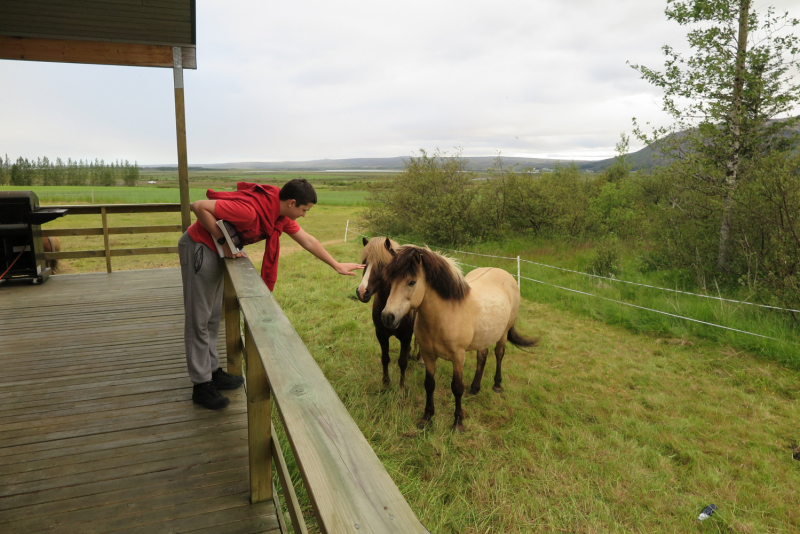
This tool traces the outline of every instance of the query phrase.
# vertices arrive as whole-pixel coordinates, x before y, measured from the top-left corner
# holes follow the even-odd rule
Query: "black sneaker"
[[[212,378],[211,382],[217,390],[233,390],[238,388],[244,384],[244,377],[240,376],[232,375],[226,372],[221,367],[212,373]]]
[[[230,403],[229,399],[221,394],[214,386],[211,381],[194,385],[193,390],[192,401],[206,408],[213,410],[217,410],[225,407]]]

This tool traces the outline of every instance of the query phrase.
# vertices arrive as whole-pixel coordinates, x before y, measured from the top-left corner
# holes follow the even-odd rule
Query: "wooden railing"
[[[101,215],[102,227],[89,228],[50,229],[45,226],[42,230],[43,237],[102,235],[104,239],[104,249],[45,253],[45,260],[105,257],[108,274],[112,272],[111,257],[116,256],[129,256],[136,255],[177,253],[177,246],[115,249],[109,249],[109,235],[173,232],[182,232],[182,224],[172,225],[119,227],[108,227],[107,214],[135,213],[181,212],[181,204],[177,203],[167,204],[104,204],[82,205],[48,206],[68,209],[67,216],[76,215],[97,214]]]
[[[250,467],[251,501],[255,503],[273,498],[272,467],[274,463],[295,533],[305,534],[307,530],[271,419],[271,403],[273,399],[322,533],[383,533],[424,534],[429,533],[418,520],[279,306],[248,258],[225,260],[224,305],[228,367],[228,373],[242,374],[242,353],[245,357]]]

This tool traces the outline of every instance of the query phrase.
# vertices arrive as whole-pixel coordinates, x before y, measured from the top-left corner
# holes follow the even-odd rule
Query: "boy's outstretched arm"
[[[336,270],[339,274],[351,276],[355,275],[354,270],[364,269],[364,265],[355,263],[339,263],[327,252],[319,241],[315,237],[300,229],[296,234],[289,234],[291,238],[295,240],[299,245],[322,261],[326,263]]]

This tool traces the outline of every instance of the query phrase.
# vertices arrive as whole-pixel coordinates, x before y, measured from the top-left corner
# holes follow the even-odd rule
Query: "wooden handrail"
[[[78,205],[62,205],[64,206],[53,205],[41,206],[51,208],[61,208],[68,209],[67,215],[101,214],[103,207],[108,214],[123,213],[142,213],[165,212],[181,212],[181,203],[151,203],[149,204],[100,204]]]
[[[107,273],[112,273],[111,258],[117,256],[125,256],[155,254],[176,254],[178,250],[177,246],[167,247],[152,247],[117,249],[110,249],[109,244],[109,235],[151,233],[182,232],[182,225],[135,226],[125,227],[109,227],[107,221],[107,214],[137,213],[181,212],[181,203],[163,203],[161,204],[102,204],[80,205],[50,206],[46,207],[69,209],[66,215],[76,215],[97,214],[101,215],[102,227],[92,228],[42,229],[42,237],[51,237],[90,235],[102,235],[104,239],[104,249],[57,252],[48,252],[44,254],[46,260],[93,258],[106,258]]]
[[[383,533],[424,534],[428,532],[420,522],[379,460],[248,258],[226,259],[225,306],[229,363],[242,355],[239,326],[241,311],[245,329],[244,352],[247,358],[248,411],[255,410],[248,423],[261,425],[258,429],[249,428],[251,459],[251,500],[272,498],[272,482],[263,478],[272,475],[272,471],[259,464],[271,456],[279,458],[280,445],[274,442],[269,416],[270,402],[274,400],[322,533]],[[292,510],[291,516],[296,532],[306,531],[299,510]],[[291,486],[291,480],[286,480],[285,464],[276,469],[283,487]],[[290,507],[292,499],[290,494],[285,501]]]

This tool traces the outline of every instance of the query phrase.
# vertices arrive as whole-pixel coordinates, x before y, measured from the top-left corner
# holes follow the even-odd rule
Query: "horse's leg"
[[[465,356],[464,350],[453,360],[453,376],[451,384],[451,390],[455,399],[455,408],[454,421],[452,429],[458,432],[464,432],[463,421],[464,415],[462,407],[462,398],[464,390],[463,375],[463,368]]]
[[[484,373],[485,365],[488,354],[488,349],[489,348],[477,351],[477,366],[474,378],[470,388],[469,393],[473,395],[478,394],[481,388],[482,377]]]
[[[382,382],[384,387],[388,387],[390,384],[389,368],[390,358],[389,350],[390,346],[389,342],[390,336],[379,328],[376,328],[376,336],[381,347],[381,358],[383,369],[383,378]]]
[[[411,332],[406,335],[402,334],[402,338],[399,338],[401,346],[398,364],[401,372],[400,379],[400,388],[403,393],[405,393],[406,389],[405,375],[408,363],[408,358],[410,354],[411,346]]]
[[[502,375],[501,370],[503,357],[505,352],[506,339],[505,337],[499,341],[495,347],[496,365],[496,369],[494,381],[493,391],[498,393],[502,393],[503,389],[501,385],[502,379]]]
[[[423,416],[417,423],[417,428],[424,429],[429,424],[435,413],[434,408],[435,373],[435,367],[436,365],[435,356],[431,355],[424,355],[423,358],[425,362],[426,370],[426,375],[424,383],[426,394],[426,404]]]

